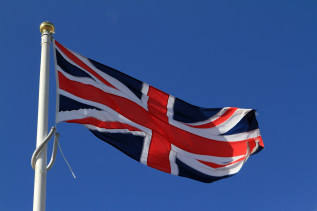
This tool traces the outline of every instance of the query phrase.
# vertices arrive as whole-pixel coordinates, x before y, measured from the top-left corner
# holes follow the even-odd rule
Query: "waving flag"
[[[82,56],[66,48],[55,40],[54,45],[59,86],[58,92],[59,96],[59,106],[57,116],[57,122],[65,122],[83,124],[97,137],[117,148],[132,158],[146,165],[171,174],[190,178],[204,182],[212,182],[229,176],[238,172],[250,155],[259,151],[264,147],[255,116],[255,111],[251,109],[242,109],[233,107],[217,108],[203,108],[192,105],[170,95],[114,69]]]

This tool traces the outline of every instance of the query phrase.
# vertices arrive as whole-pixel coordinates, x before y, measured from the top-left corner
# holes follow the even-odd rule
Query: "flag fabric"
[[[115,147],[132,158],[146,165],[164,172],[208,183],[236,174],[241,168],[250,155],[260,151],[264,146],[259,130],[254,109],[242,109],[234,107],[214,108],[204,108],[192,105],[112,68],[80,55],[68,49],[56,41],[54,41],[55,62],[58,79],[58,98],[59,104],[56,121],[81,124],[87,127],[94,135]]]

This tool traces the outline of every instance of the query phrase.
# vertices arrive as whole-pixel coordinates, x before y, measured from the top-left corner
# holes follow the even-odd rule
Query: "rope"
[[[35,166],[37,158],[39,154],[43,148],[48,142],[56,131],[56,127],[53,126],[50,131],[49,133],[40,146],[37,147],[32,156],[31,161],[31,165],[34,170],[35,170]],[[55,135],[54,146],[55,150],[53,149],[51,160],[46,170],[48,171],[51,168],[55,161],[56,155],[57,149],[56,151],[57,146],[56,146],[59,135]]]
[[[58,140],[60,136],[60,134],[56,132],[55,135],[53,147],[51,158],[49,164],[47,166],[47,171],[51,169],[51,168],[55,162],[55,160],[57,152],[57,146],[59,142],[58,141]]]
[[[76,177],[71,167],[63,153],[59,142],[58,141],[57,139],[58,146],[62,156],[67,165],[68,165],[69,169],[71,172],[74,178],[75,180],[76,178]]]
[[[74,178],[76,179],[76,177],[69,163],[63,153],[60,145],[58,140],[60,136],[60,134],[56,132],[56,128],[57,127],[53,126],[50,131],[46,138],[44,140],[42,144],[38,147],[37,147],[32,156],[31,161],[31,165],[34,170],[35,170],[36,161],[38,157],[39,154],[43,148],[48,142],[52,137],[55,134],[54,142],[53,147],[51,158],[49,163],[46,168],[46,171],[50,170],[55,162],[56,159],[57,149],[58,146],[64,160],[68,166]]]

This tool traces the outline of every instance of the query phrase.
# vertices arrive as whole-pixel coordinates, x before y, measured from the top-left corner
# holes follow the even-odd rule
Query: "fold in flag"
[[[231,107],[217,108],[205,108],[194,106],[114,69],[82,56],[68,49],[54,40],[54,49],[56,61],[56,69],[59,83],[58,92],[59,107],[57,113],[57,122],[75,123],[84,125],[97,137],[117,148],[130,157],[146,165],[164,172],[208,183],[224,178],[237,173],[250,155],[260,151],[264,146],[259,130],[254,110]]]

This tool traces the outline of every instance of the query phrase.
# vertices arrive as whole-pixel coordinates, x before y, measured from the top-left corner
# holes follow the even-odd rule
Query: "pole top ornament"
[[[55,28],[53,24],[51,22],[47,21],[42,23],[41,23],[40,27],[40,31],[42,34],[46,31],[52,34],[53,33],[55,32]]]

